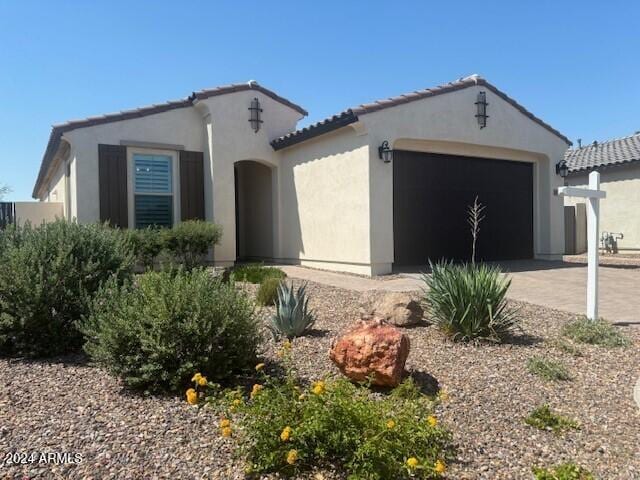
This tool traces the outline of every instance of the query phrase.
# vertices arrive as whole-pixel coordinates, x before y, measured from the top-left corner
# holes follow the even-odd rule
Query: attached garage
[[[393,207],[394,263],[398,265],[424,265],[428,259],[435,261],[441,259],[470,260],[472,240],[467,219],[467,210],[476,197],[485,206],[484,215],[477,244],[477,259],[486,261],[501,260],[530,259],[534,257],[533,226],[533,163],[525,162],[398,150],[394,152],[393,173]]]

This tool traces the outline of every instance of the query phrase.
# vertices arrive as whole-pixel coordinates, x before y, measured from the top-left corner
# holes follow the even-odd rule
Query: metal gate
[[[0,202],[0,229],[5,229],[9,224],[13,224],[15,221],[15,203],[11,202]]]

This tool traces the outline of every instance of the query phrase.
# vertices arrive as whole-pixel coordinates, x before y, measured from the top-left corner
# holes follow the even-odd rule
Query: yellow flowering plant
[[[185,393],[187,402],[191,405],[200,405],[200,400],[206,397],[207,390],[215,390],[219,388],[219,385],[208,382],[207,377],[198,372],[197,372],[192,376],[191,381],[194,386],[187,389]]]
[[[245,398],[240,401],[239,390],[223,392],[217,399],[212,399],[214,408],[222,408],[233,429],[233,439],[237,441],[238,449],[254,474],[276,472],[293,477],[315,466],[327,463],[340,466],[349,478],[386,479],[438,479],[444,473],[446,462],[452,457],[453,449],[449,432],[437,422],[432,422],[435,400],[422,394],[416,384],[410,379],[400,386],[401,395],[384,395],[380,398],[370,396],[370,390],[362,385],[355,385],[343,378],[319,379],[309,384],[301,383],[286,362],[287,372],[283,378],[272,377],[260,371],[261,381],[245,392]]]

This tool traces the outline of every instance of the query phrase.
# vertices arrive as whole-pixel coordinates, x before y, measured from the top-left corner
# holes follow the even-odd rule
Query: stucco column
[[[540,237],[539,249],[536,253],[537,258],[547,260],[556,260],[561,259],[564,252],[564,212],[563,199],[554,194],[557,188],[563,186],[563,180],[555,171],[556,160],[546,158],[540,164],[539,174],[540,174],[539,194],[540,224]]]
[[[217,145],[214,139],[215,126],[208,111],[205,107],[201,107],[203,111],[204,126],[206,135],[205,162],[205,216],[208,221],[212,221],[222,226],[223,234],[219,245],[214,248],[214,263],[218,266],[231,266],[236,260],[235,203],[234,164],[226,160],[224,150]]]
[[[555,172],[555,164],[563,158],[561,158],[550,162],[548,170],[550,177],[550,189],[549,193],[550,201],[550,210],[549,215],[550,233],[549,237],[550,247],[550,253],[551,259],[556,259],[561,260],[565,249],[564,210],[564,200],[553,192],[564,185],[564,179]]]
[[[223,235],[220,244],[214,248],[214,260],[217,265],[230,265],[236,260],[235,194],[234,181],[234,168],[233,163],[224,162],[220,155],[216,155],[215,147],[212,160],[213,168],[213,220],[223,228]]]
[[[369,218],[371,275],[391,274],[394,260],[393,213],[393,163],[383,163],[378,156],[377,145],[383,141],[376,138],[369,140],[368,148],[369,186]]]

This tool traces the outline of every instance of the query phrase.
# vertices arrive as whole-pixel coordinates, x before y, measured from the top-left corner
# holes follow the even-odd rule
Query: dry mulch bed
[[[572,355],[553,345],[562,325],[574,317],[570,314],[527,304],[517,304],[521,309],[524,333],[509,344],[472,346],[450,343],[433,326],[423,325],[406,330],[411,339],[412,348],[407,367],[417,380],[428,386],[436,382],[450,397],[436,411],[442,422],[451,429],[458,447],[458,461],[450,466],[447,479],[531,479],[531,465],[549,465],[572,460],[589,468],[601,479],[640,479],[640,412],[632,398],[633,385],[640,374],[640,330],[624,329],[635,342],[630,348],[609,350],[580,344],[581,357]],[[0,478],[93,478],[97,479],[194,478],[243,479],[241,462],[233,457],[233,441],[217,437],[214,413],[188,406],[181,398],[149,397],[126,393],[117,381],[77,357],[48,361],[0,360],[0,454],[10,451],[29,452],[78,452],[84,456],[79,465],[44,465],[0,466]],[[327,354],[332,338],[355,321],[359,293],[310,283],[308,289],[318,320],[311,335],[295,340],[293,350],[296,365],[301,375],[311,380],[335,372]],[[526,425],[522,419],[542,402],[580,422],[580,429],[561,435],[540,431]],[[526,360],[536,354],[564,361],[574,378],[570,382],[548,382],[527,372]],[[266,335],[264,356],[268,363],[276,361],[274,342]],[[341,478],[334,472],[315,472],[309,478]],[[270,309],[263,309],[259,315],[266,318]]]

